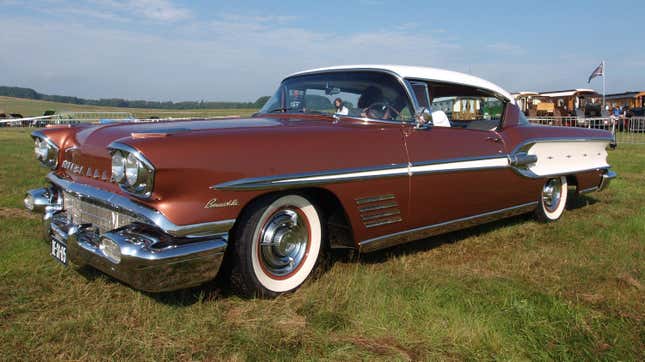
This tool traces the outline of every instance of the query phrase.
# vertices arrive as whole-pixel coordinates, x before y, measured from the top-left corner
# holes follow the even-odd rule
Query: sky
[[[603,59],[607,64],[607,93],[645,89],[645,31],[642,25],[645,14],[645,1],[548,0],[536,1],[469,0],[453,1],[387,1],[376,0],[282,1],[86,0],[0,0],[0,85],[29,87],[43,93],[93,98],[117,98],[159,100],[253,101],[262,95],[271,95],[283,77],[297,71],[324,66],[350,64],[399,64],[438,67],[472,74],[491,81],[510,91],[545,91],[589,87],[602,91],[602,81],[598,78],[587,84],[587,77]]]

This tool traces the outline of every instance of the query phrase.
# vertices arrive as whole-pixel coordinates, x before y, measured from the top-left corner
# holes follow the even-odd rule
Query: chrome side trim
[[[520,151],[525,147],[531,144],[541,142],[578,142],[601,141],[606,141],[611,142],[613,138],[611,137],[555,137],[551,138],[533,138],[525,140],[514,148],[511,154],[515,154]]]
[[[231,219],[212,222],[202,223],[187,225],[176,225],[160,212],[151,208],[140,204],[126,197],[86,185],[66,180],[52,173],[48,173],[47,179],[56,186],[80,198],[85,201],[92,203],[142,219],[142,221],[150,225],[157,227],[166,233],[176,237],[199,237],[216,235],[228,232],[234,225],[236,219]]]
[[[368,179],[377,178],[403,176],[407,176],[409,171],[409,164],[394,164],[372,167],[356,168],[293,174],[277,175],[264,177],[248,178],[230,181],[211,186],[211,189],[218,190],[234,190],[238,191],[247,190],[280,189],[285,189],[297,187],[304,187],[329,183],[356,181],[360,181]]]
[[[509,165],[508,157],[504,155],[495,154],[497,155],[491,155],[475,157],[469,157],[456,159],[438,160],[419,162],[412,163],[410,169],[410,176],[436,173],[457,172],[462,171],[486,170],[503,168],[507,168]]]
[[[215,190],[234,190],[238,191],[249,190],[282,189],[311,186],[329,183],[360,181],[376,178],[419,175],[432,173],[480,170],[508,167],[508,157],[504,155],[488,155],[484,156],[438,160],[408,164],[395,164],[358,168],[323,171],[316,171],[307,173],[289,174],[252,178],[248,178],[230,181],[211,186]],[[362,201],[366,203],[371,201]]]
[[[366,253],[382,249],[420,239],[469,227],[524,213],[534,210],[537,205],[537,201],[532,202],[498,210],[449,221],[404,231],[386,235],[362,241],[359,244],[359,252]]]

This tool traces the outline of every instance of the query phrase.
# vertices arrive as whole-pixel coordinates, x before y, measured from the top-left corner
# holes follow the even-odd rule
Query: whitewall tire
[[[323,251],[324,231],[321,213],[312,202],[304,196],[297,194],[264,197],[254,202],[243,214],[239,226],[234,234],[232,259],[231,285],[238,293],[247,296],[272,297],[295,290],[302,285],[313,272]]]
[[[538,202],[538,206],[536,213],[538,220],[548,222],[558,220],[565,211],[568,194],[568,186],[566,176],[558,176],[560,177],[549,178],[545,183],[542,188]]]

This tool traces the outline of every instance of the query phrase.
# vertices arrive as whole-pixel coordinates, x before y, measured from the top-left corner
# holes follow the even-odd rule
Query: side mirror
[[[424,107],[419,111],[415,114],[415,119],[416,123],[415,127],[420,129],[427,128],[431,127],[433,125],[432,118],[432,114],[428,109]]]

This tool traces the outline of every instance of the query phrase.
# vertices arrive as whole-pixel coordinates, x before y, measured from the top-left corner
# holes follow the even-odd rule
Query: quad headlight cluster
[[[33,135],[34,143],[34,149],[36,158],[45,166],[54,170],[58,164],[59,152],[59,147],[52,142],[49,138],[42,136],[37,135]]]
[[[112,158],[111,163],[111,170],[112,180],[118,183],[123,190],[136,196],[143,197],[148,197],[151,195],[154,182],[154,176],[155,170],[151,163],[137,150],[125,145],[118,144],[114,144],[110,146]]]

